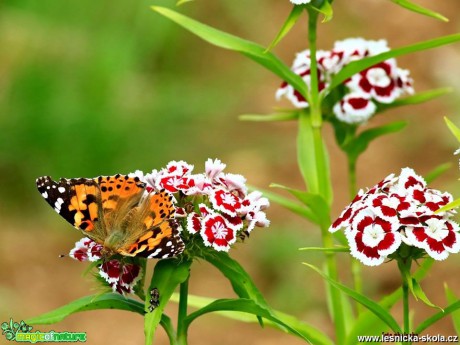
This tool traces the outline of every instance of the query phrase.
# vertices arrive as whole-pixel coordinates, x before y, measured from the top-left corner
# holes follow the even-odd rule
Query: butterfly
[[[105,259],[116,254],[132,257],[137,256],[151,258],[167,258],[176,256],[183,252],[184,244],[180,236],[179,225],[174,218],[175,210],[172,200],[173,196],[163,190],[159,192],[147,192],[145,183],[140,181],[138,177],[117,174],[113,176],[102,176],[95,178],[62,179],[55,181],[48,176],[41,177],[36,180],[38,190],[51,207],[73,226],[78,229],[86,236],[103,246],[102,255]]]

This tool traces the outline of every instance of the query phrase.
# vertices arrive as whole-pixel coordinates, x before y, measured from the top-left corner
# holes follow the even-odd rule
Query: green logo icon
[[[37,331],[33,332],[31,331],[33,327],[27,324],[22,320],[18,323],[13,321],[12,317],[9,322],[3,322],[1,325],[2,333],[8,341],[25,342],[33,343],[42,342],[86,342],[86,332],[53,332],[55,331],[43,332]]]

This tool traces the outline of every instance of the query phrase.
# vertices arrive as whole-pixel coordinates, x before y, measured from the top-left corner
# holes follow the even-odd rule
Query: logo
[[[32,331],[32,326],[28,325],[22,320],[18,323],[10,319],[9,323],[4,321],[1,325],[2,333],[8,341],[35,343],[40,342],[86,342],[86,332],[60,332],[50,331],[48,332]]]

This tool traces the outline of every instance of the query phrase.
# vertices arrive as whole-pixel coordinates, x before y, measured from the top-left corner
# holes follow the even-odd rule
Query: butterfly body
[[[145,183],[141,182],[139,178],[126,175],[105,176],[95,178],[63,179],[54,182],[48,175],[37,179],[37,188],[47,202],[66,220],[85,235],[103,246],[103,255],[107,257],[117,254],[128,256],[141,256],[151,258],[164,258],[176,256],[183,251],[184,245],[179,234],[179,227],[174,218],[174,208],[171,195],[163,190],[158,193],[148,193],[145,188]]]

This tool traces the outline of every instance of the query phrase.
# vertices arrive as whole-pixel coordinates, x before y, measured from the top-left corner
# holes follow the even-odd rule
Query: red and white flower
[[[377,107],[372,101],[370,96],[364,93],[360,92],[356,92],[345,95],[345,97],[334,106],[333,111],[337,118],[342,121],[351,124],[361,123],[365,123],[371,116],[375,114]]]
[[[403,168],[399,176],[390,175],[366,192],[360,191],[353,201],[349,204],[331,226],[329,231],[333,232],[343,229],[347,238],[352,256],[358,259],[366,265],[379,265],[390,255],[397,251],[402,242],[408,245],[424,249],[427,254],[437,260],[443,260],[451,253],[456,253],[460,251],[460,230],[457,224],[450,219],[454,211],[443,212],[435,216],[434,212],[451,201],[453,197],[448,193],[442,193],[436,190],[428,188],[425,180],[409,168]]]
[[[242,200],[236,195],[230,192],[220,189],[214,191],[210,196],[210,200],[214,209],[218,210],[230,216],[236,216],[238,212],[242,206]]]
[[[83,261],[87,261],[94,262],[99,260],[103,257],[101,253],[103,246],[89,238],[85,237],[75,243],[75,247],[70,251],[69,256],[76,260],[83,262]]]
[[[423,249],[432,257],[437,260],[443,260],[447,258],[450,253],[458,253],[460,250],[460,230],[458,224],[450,220],[443,219],[442,217],[431,217],[422,223],[412,227],[410,226],[406,227],[405,232],[406,237],[405,242],[410,245]]]
[[[111,287],[113,291],[124,295],[128,293],[134,293],[134,288],[137,283],[142,277],[143,273],[141,267],[135,264],[131,263],[125,263],[116,259],[114,259],[103,263],[99,267],[100,271],[99,272],[100,276],[106,280],[106,281]]]
[[[358,124],[365,123],[377,110],[377,103],[389,104],[405,94],[410,94],[414,92],[412,80],[409,76],[409,71],[397,67],[396,59],[389,59],[368,68],[354,75],[343,82],[344,87],[338,97],[338,101],[333,108],[333,112],[339,120],[351,124]],[[341,41],[337,41],[331,51],[317,50],[316,56],[318,75],[318,86],[319,92],[328,87],[332,78],[351,62],[386,52],[389,48],[385,40],[366,40],[362,38],[351,38]],[[297,54],[291,69],[304,80],[307,86],[311,87],[311,67],[312,61],[310,53],[307,49]],[[309,106],[307,100],[287,82],[283,82],[276,94],[277,99],[285,97],[297,108],[305,108]]]
[[[204,243],[207,246],[212,246],[215,250],[220,251],[227,251],[230,249],[230,245],[236,242],[236,232],[233,227],[229,225],[226,219],[223,215],[217,214],[209,214],[203,219],[202,224],[202,229],[200,233]]]

